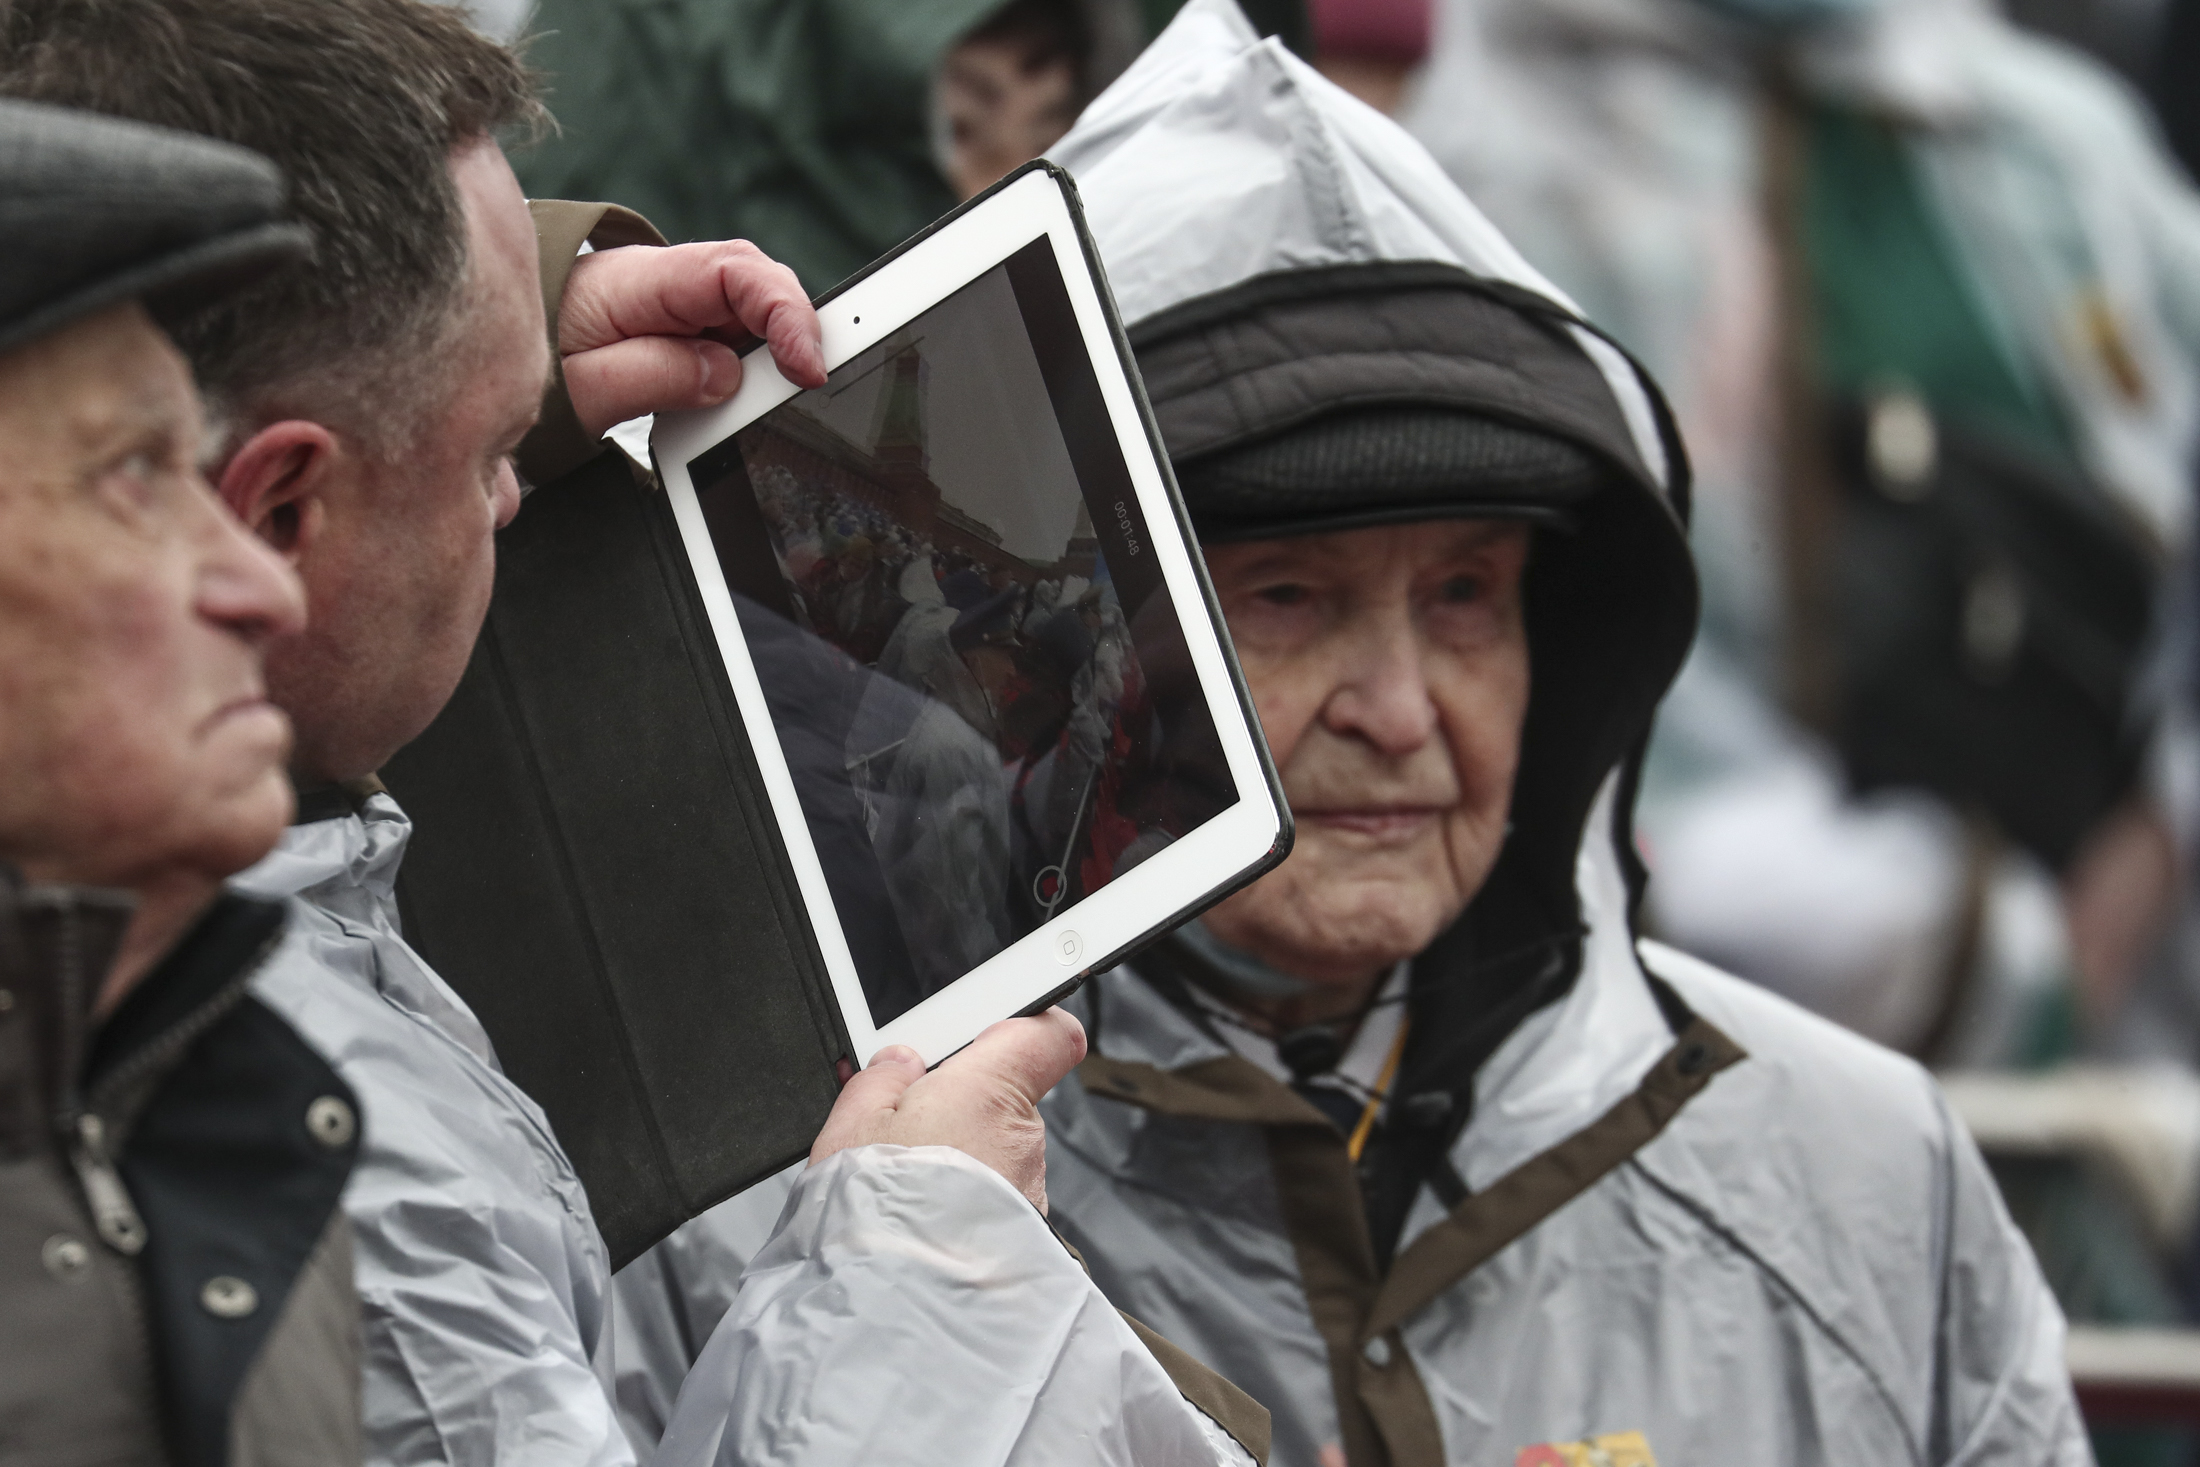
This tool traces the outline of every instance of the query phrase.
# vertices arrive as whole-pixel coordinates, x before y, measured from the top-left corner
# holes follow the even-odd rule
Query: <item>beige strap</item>
[[[1399,1351],[1373,1384],[1390,1429],[1378,1432],[1376,1416],[1366,1406],[1357,1344],[1380,1285],[1358,1181],[1343,1138],[1331,1120],[1288,1087],[1236,1054],[1203,1061],[1174,1070],[1092,1054],[1079,1067],[1079,1079],[1090,1092],[1172,1116],[1264,1127],[1284,1225],[1293,1245],[1308,1309],[1327,1348],[1344,1449],[1352,1467],[1380,1467],[1387,1461],[1442,1466],[1441,1441],[1432,1409],[1413,1363]],[[1386,1458],[1385,1442],[1395,1438],[1409,1445],[1405,1454]]]
[[[1334,1126],[1325,1117],[1320,1124],[1269,1128],[1267,1138],[1280,1210],[1292,1244],[1310,1314],[1326,1346],[1342,1444],[1351,1467],[1382,1467],[1388,1463],[1443,1467],[1442,1442],[1432,1407],[1412,1360],[1399,1350],[1375,1370],[1359,1356],[1362,1327],[1381,1285],[1357,1174]],[[1368,1387],[1374,1387],[1378,1401],[1370,1403]]]
[[[1343,1447],[1351,1467],[1445,1467],[1441,1427],[1399,1329],[1420,1308],[1581,1194],[1654,1139],[1715,1074],[1745,1057],[1745,1051],[1709,1023],[1691,1015],[1673,1044],[1632,1092],[1591,1124],[1464,1201],[1396,1258],[1385,1278],[1377,1272],[1358,1180],[1343,1138],[1331,1122],[1285,1086],[1238,1056],[1207,1060],[1175,1071],[1093,1055],[1079,1067],[1080,1079],[1092,1093],[1175,1116],[1264,1126],[1281,1212],[1293,1245],[1309,1310],[1328,1350]]]
[[[1079,1081],[1096,1096],[1124,1101],[1161,1114],[1197,1119],[1274,1126],[1311,1125],[1334,1131],[1331,1120],[1311,1104],[1240,1056],[1226,1055],[1168,1071],[1143,1062],[1121,1061],[1093,1052],[1078,1066]]]
[[[615,204],[541,200],[529,203],[537,232],[545,315],[552,351],[552,373],[539,420],[515,454],[519,474],[530,485],[544,485],[564,476],[604,451],[601,439],[587,434],[574,411],[566,389],[558,345],[558,323],[565,287],[583,243],[605,250],[633,244],[665,245],[665,238],[640,215]]]
[[[1395,1261],[1365,1325],[1366,1339],[1386,1334],[1492,1256],[1585,1191],[1650,1142],[1717,1073],[1746,1057],[1738,1045],[1702,1018],[1693,1018],[1636,1089],[1589,1126],[1511,1171],[1482,1192],[1465,1198],[1443,1221],[1420,1235]]]

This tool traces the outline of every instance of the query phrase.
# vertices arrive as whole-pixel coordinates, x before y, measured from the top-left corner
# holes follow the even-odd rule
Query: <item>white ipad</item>
[[[721,408],[657,420],[651,446],[857,1058],[901,1042],[936,1064],[997,1019],[1033,1011],[1279,861],[1291,841],[1288,816],[1067,175],[1042,162],[1021,171],[818,302],[829,382],[810,391],[788,383],[762,348],[747,354],[741,390]]]

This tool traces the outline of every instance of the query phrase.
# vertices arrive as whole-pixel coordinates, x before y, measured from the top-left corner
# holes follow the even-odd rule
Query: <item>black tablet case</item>
[[[616,454],[532,496],[499,541],[496,586],[487,624],[458,692],[435,724],[383,773],[416,825],[399,892],[406,937],[477,1012],[510,1076],[542,1106],[575,1165],[617,1267],[689,1218],[805,1154],[838,1092],[835,1066],[849,1048],[665,494],[641,489]]]
[[[534,493],[498,540],[498,569],[489,618],[458,692],[433,725],[381,773],[416,824],[398,891],[406,938],[476,1011],[510,1076],[543,1107],[584,1184],[616,1269],[692,1217],[805,1155],[838,1092],[837,1063],[853,1057],[666,494],[637,484],[622,455],[605,454],[584,471]],[[1196,543],[1068,175],[1041,160],[1022,168],[819,300],[829,299],[1029,170],[1046,170],[1063,186],[1182,534]],[[1226,633],[1224,655],[1283,829],[1275,848],[1239,885],[1281,860],[1292,840],[1280,787]],[[1195,551],[1205,610],[1219,629],[1222,619]],[[1177,916],[1179,921],[1225,894],[1218,890]]]

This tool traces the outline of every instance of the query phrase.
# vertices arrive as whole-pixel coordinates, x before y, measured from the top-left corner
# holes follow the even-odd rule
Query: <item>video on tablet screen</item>
[[[876,1024],[886,1023],[1236,802],[1237,795],[1049,240],[1043,237],[693,462],[689,470]]]

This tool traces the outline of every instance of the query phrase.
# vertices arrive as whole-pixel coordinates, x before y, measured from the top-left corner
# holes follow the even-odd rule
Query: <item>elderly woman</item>
[[[1299,828],[1297,848],[1280,868],[1080,997],[1094,1053],[1047,1102],[1053,1215],[1114,1301],[1201,1357],[1274,1410],[1277,1464],[1826,1462],[2086,1461],[2087,1451],[2060,1356],[2061,1319],[1975,1152],[1918,1068],[1676,952],[1636,940],[1630,918],[1643,881],[1628,822],[1636,755],[1691,636],[1697,595],[1683,530],[1686,470],[1649,381],[1582,325],[1405,135],[1251,32],[1226,0],[1197,0],[1053,153],[1077,177]]]

